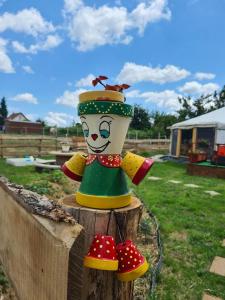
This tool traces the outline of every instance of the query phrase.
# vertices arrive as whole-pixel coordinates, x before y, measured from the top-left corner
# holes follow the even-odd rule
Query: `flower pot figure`
[[[133,183],[139,184],[145,176],[153,164],[152,160],[128,152],[123,159],[121,153],[127,132],[133,113],[133,109],[131,105],[124,103],[124,95],[119,92],[109,90],[105,91],[93,91],[82,93],[79,97],[78,114],[79,114],[88,151],[88,158],[78,153],[65,163],[62,169],[66,175],[75,180],[81,181],[81,185],[76,195],[76,200],[80,205],[92,208],[104,209],[119,208],[129,205],[131,201],[131,195],[126,184],[125,172],[130,177]]]

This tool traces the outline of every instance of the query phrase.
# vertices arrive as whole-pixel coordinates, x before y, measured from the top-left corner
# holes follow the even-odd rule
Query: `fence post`
[[[40,143],[39,141],[39,146],[38,149],[39,147],[38,152],[38,156],[40,157],[41,156],[42,148],[42,138],[39,139]]]
[[[0,143],[1,147],[1,158],[3,158],[3,138],[1,134],[1,145]]]

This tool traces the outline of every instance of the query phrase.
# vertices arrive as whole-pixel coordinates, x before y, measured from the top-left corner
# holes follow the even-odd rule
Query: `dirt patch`
[[[156,228],[154,223],[145,209],[144,209],[142,217],[140,223],[138,231],[137,242],[137,246],[140,251],[146,258],[150,266],[149,271],[142,277],[136,280],[134,284],[134,300],[144,300],[148,299],[148,297],[150,286],[150,279],[151,271],[156,265],[158,260],[159,252],[157,243],[157,239]]]
[[[188,237],[187,233],[185,232],[176,232],[176,231],[170,234],[170,239],[180,241],[186,241]]]

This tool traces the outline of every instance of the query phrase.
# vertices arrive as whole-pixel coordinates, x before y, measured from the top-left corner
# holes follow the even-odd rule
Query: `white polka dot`
[[[103,248],[103,245],[98,246],[101,248]]]
[[[124,268],[124,265],[121,266]]]
[[[99,255],[98,253],[98,257],[101,257],[100,253]]]
[[[139,262],[142,262],[140,259]]]
[[[100,238],[104,239],[104,236],[103,236]]]
[[[113,246],[113,249],[115,249],[115,246]]]
[[[95,248],[92,250],[96,251],[96,248]]]
[[[127,255],[127,253],[124,254]]]
[[[110,244],[109,241],[105,241],[107,242],[105,243],[109,245]]]
[[[96,243],[99,243],[99,240],[97,240]]]
[[[110,253],[110,250],[106,250],[107,253]]]
[[[132,258],[132,256],[129,257]]]
[[[130,252],[133,253],[132,249]]]
[[[123,259],[123,257],[121,257],[121,262]]]
[[[127,246],[126,250],[129,251],[129,248]]]
[[[130,264],[129,260],[128,263],[129,264]]]
[[[135,267],[135,265],[132,266]]]
[[[115,257],[112,258],[115,259]]]
[[[138,261],[137,260],[135,257],[134,261]]]

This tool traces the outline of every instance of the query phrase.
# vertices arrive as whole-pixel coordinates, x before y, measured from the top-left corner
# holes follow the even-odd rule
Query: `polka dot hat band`
[[[89,91],[91,92],[87,92],[80,94],[79,99],[78,111],[78,115],[93,114],[114,114],[126,117],[132,117],[133,115],[133,108],[131,105],[127,104],[124,103],[124,95],[121,93],[113,91]]]

